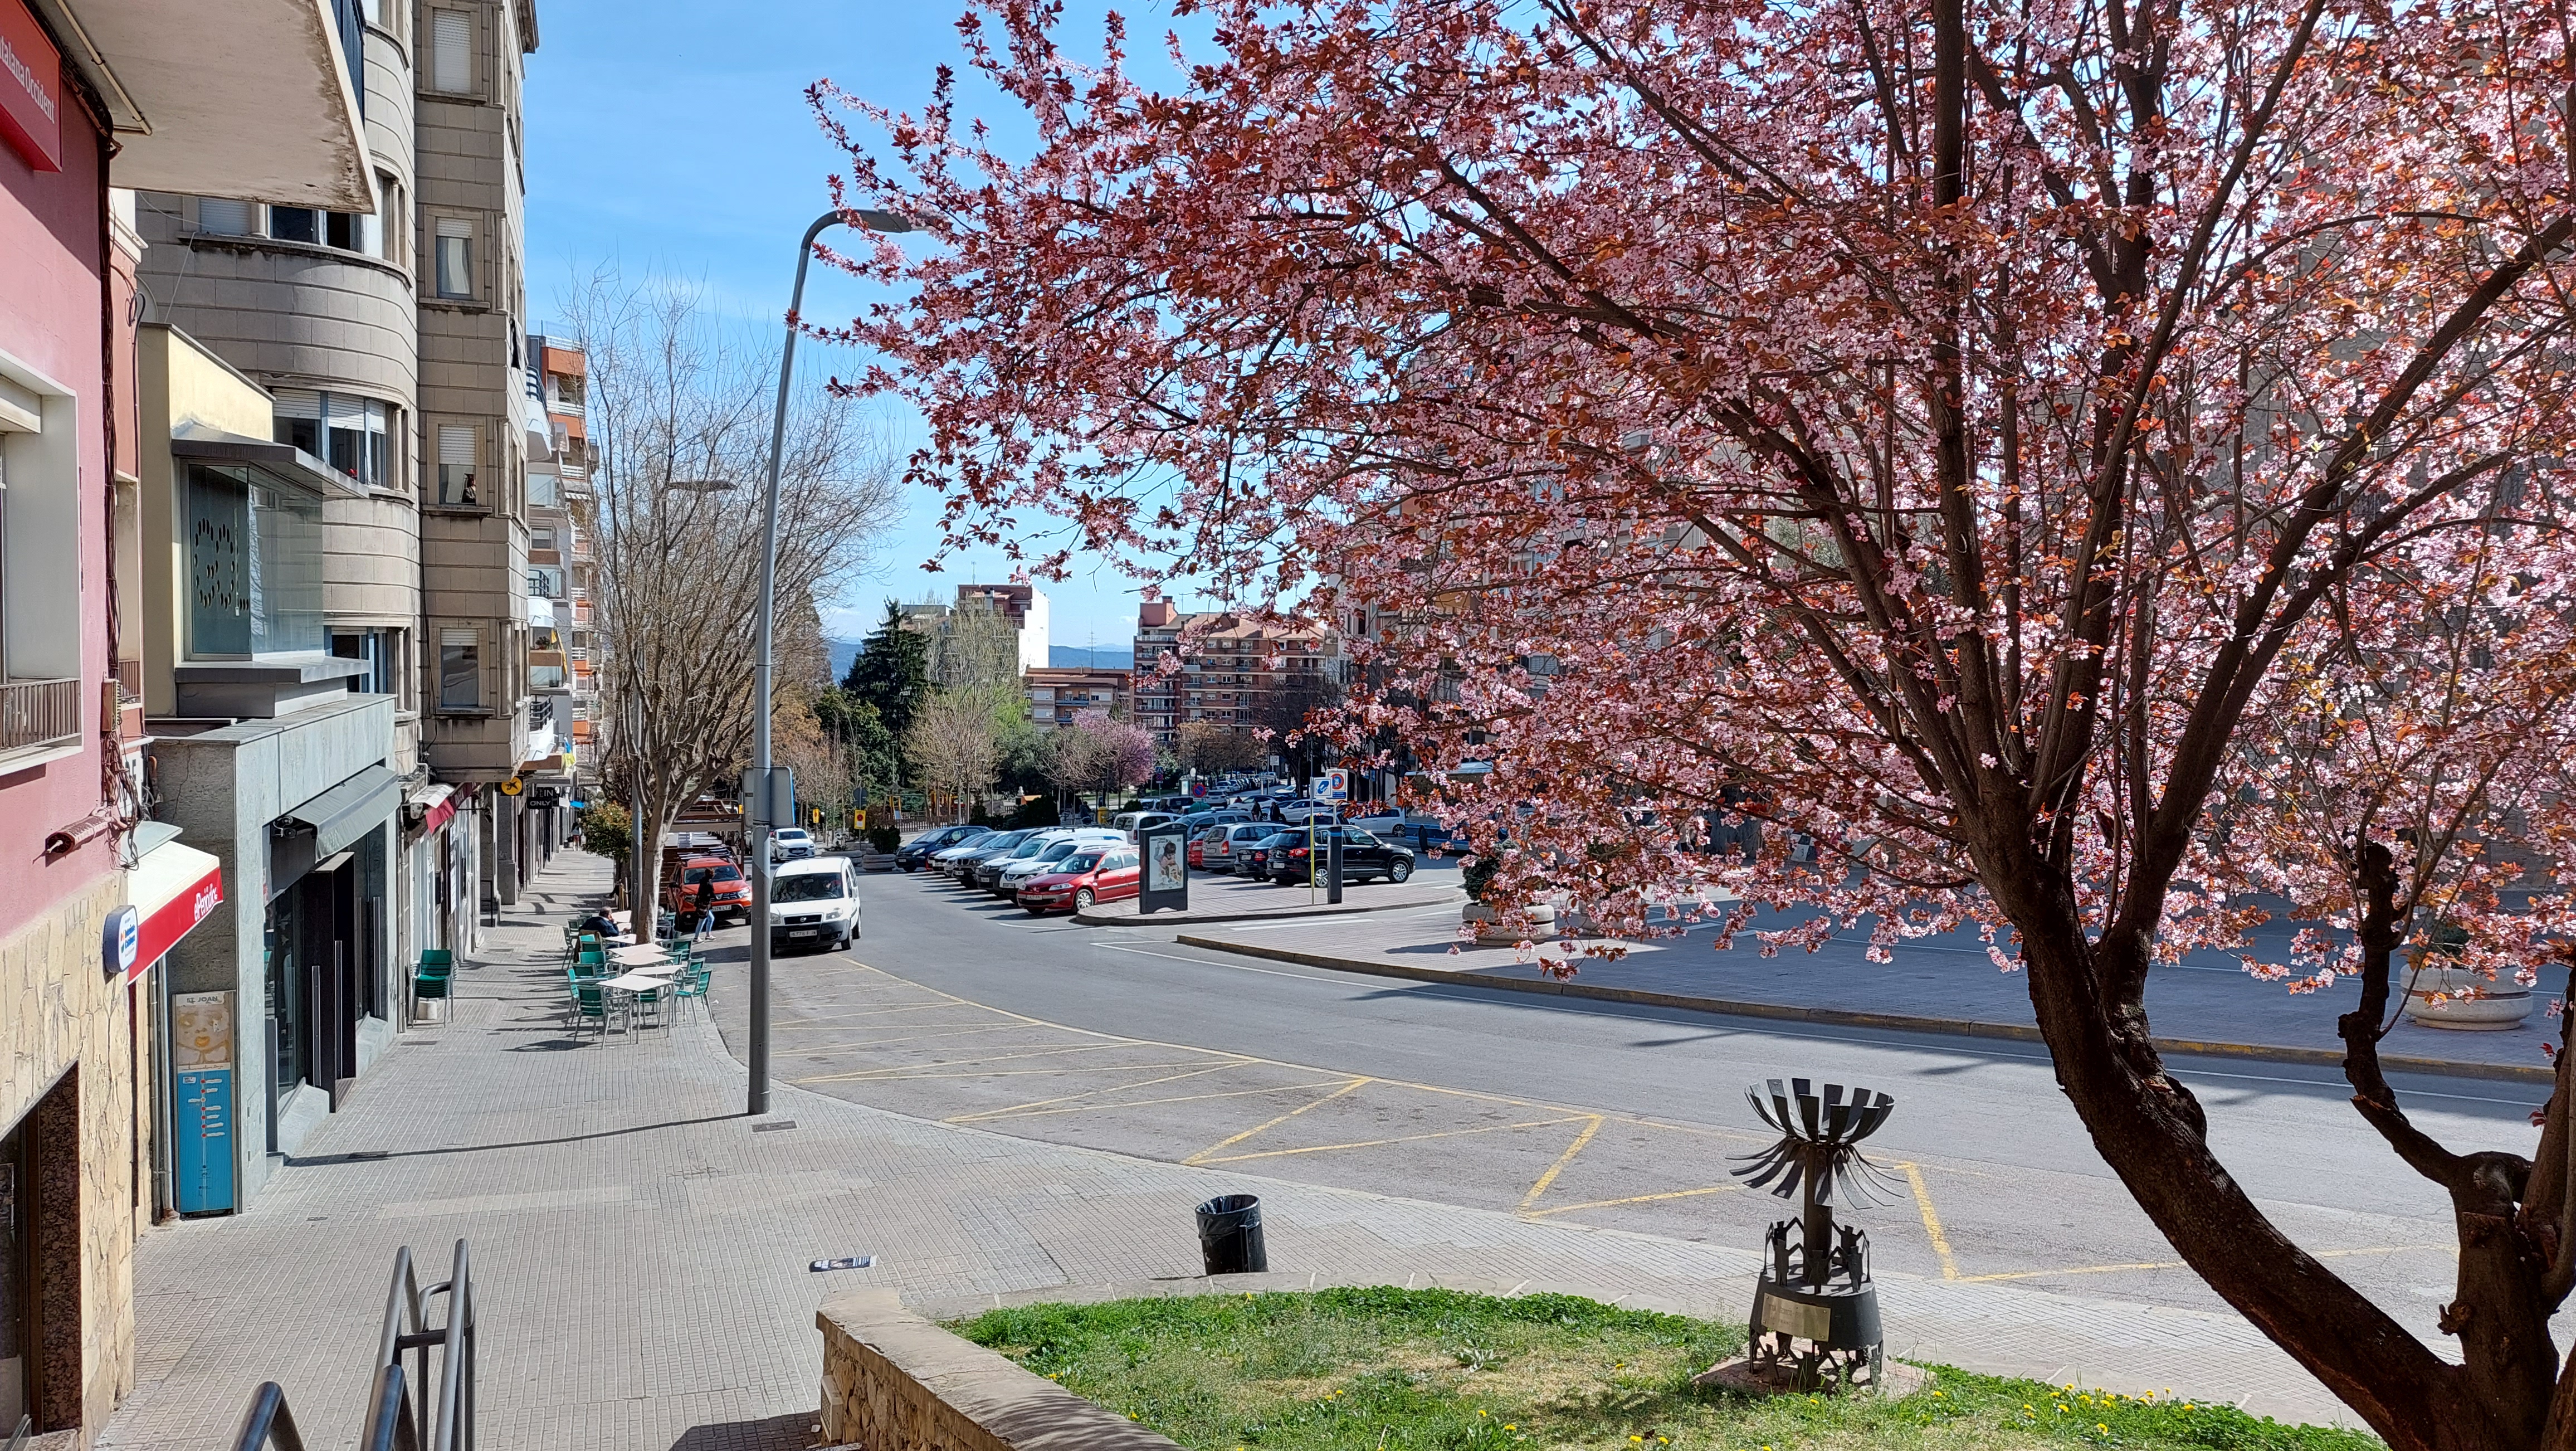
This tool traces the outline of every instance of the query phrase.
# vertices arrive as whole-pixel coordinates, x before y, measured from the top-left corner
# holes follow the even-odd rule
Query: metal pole
[[[779,481],[802,296],[813,245],[823,230],[853,221],[868,229],[888,233],[912,230],[910,220],[888,212],[836,210],[819,216],[806,230],[800,243],[783,347],[763,501],[763,541],[754,664],[754,765],[758,819],[746,821],[752,882],[749,954],[748,1087],[747,1114],[760,1116],[769,1110],[770,888],[768,865],[772,822],[767,821],[769,785],[773,765],[771,691]]]

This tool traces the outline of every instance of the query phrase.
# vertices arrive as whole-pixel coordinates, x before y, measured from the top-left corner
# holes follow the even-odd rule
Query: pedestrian
[[[703,877],[697,885],[694,901],[695,916],[694,935],[701,938],[715,928],[715,891],[710,877]]]

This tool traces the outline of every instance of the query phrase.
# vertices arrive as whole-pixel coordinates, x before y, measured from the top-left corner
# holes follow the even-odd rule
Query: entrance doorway
[[[78,1072],[75,1067],[0,1138],[0,1436],[15,1429],[23,1415],[38,1433],[76,1428],[81,1422],[81,1377]]]

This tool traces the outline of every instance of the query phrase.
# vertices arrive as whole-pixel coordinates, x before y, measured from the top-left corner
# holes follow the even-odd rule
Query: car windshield
[[[1096,849],[1082,851],[1065,859],[1058,864],[1060,871],[1066,873],[1078,873],[1090,871],[1097,867],[1104,854]]]
[[[1052,844],[1036,858],[1041,863],[1058,862],[1073,854],[1081,848],[1081,842],[1068,840]]]
[[[774,900],[782,903],[836,900],[843,896],[843,881],[839,872],[813,872],[776,878]]]
[[[1028,837],[1031,833],[1027,832],[1015,832],[1005,834],[997,838],[979,843],[979,849],[994,851],[1002,851],[1017,845]]]
[[[741,874],[731,864],[712,867],[693,867],[684,871],[683,882],[688,885],[694,885],[711,880],[720,883],[741,881]]]

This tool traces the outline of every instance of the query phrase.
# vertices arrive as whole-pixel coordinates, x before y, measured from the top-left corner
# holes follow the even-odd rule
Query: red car
[[[665,906],[678,914],[695,911],[700,883],[709,883],[713,890],[713,911],[716,916],[748,921],[751,907],[750,885],[735,864],[722,858],[702,857],[685,860],[678,880],[665,887]]]
[[[1099,902],[1136,897],[1140,889],[1139,856],[1132,846],[1089,848],[1066,858],[1055,871],[1030,879],[1021,886],[1015,899],[1028,911],[1037,915],[1056,910],[1080,910]]]

